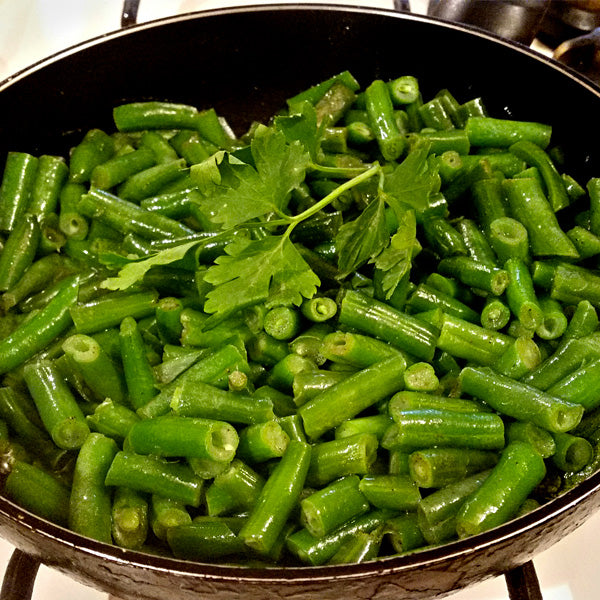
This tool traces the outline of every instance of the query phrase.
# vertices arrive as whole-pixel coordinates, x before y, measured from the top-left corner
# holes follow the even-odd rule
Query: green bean
[[[0,255],[0,291],[7,291],[19,281],[33,262],[37,252],[40,240],[40,228],[35,215],[27,214],[21,217],[10,233],[6,241],[4,249]]]
[[[151,418],[165,414],[169,412],[176,393],[183,394],[193,393],[198,382],[208,384],[224,390],[227,386],[227,378],[230,371],[235,369],[248,370],[248,364],[245,357],[237,347],[230,344],[226,344],[215,351],[204,349],[203,353],[194,364],[163,388],[160,393],[138,410],[138,414],[143,418]],[[210,386],[207,393],[212,391]]]
[[[426,311],[440,306],[445,313],[452,314],[467,321],[473,322],[477,322],[480,318],[477,312],[459,300],[433,288],[426,284],[421,283],[414,290],[407,300],[405,305],[416,312]]]
[[[561,228],[554,212],[539,182],[533,178],[522,178],[520,179],[507,179],[502,183],[513,217],[524,225],[527,230],[532,254],[538,256],[555,256],[569,258],[578,258],[579,254],[571,241]]]
[[[419,526],[427,542],[431,544],[438,544],[456,535],[456,516],[466,500],[474,494],[481,486],[484,481],[489,477],[491,470],[486,470],[441,488],[426,496],[420,501],[417,510],[417,515]]]
[[[245,548],[243,543],[240,539],[230,528],[226,522],[218,521],[195,521],[190,524],[177,526],[169,528],[166,533],[168,545],[175,557],[189,560],[202,561],[209,561],[233,555],[243,555]]]
[[[433,366],[429,363],[422,362],[418,362],[408,366],[404,372],[404,385],[406,389],[411,391],[434,392],[439,388],[439,380],[436,374]]]
[[[131,176],[154,165],[155,161],[154,153],[148,148],[143,146],[133,151],[118,155],[95,167],[92,172],[90,181],[91,185],[97,188],[107,190],[121,183]]]
[[[238,444],[238,434],[230,423],[215,420],[174,416],[161,417],[137,421],[131,426],[127,438],[128,448],[139,454],[150,454],[167,457],[206,458],[222,462],[233,460]]]
[[[301,311],[303,316],[310,321],[317,323],[321,323],[333,318],[337,312],[337,305],[333,299],[326,297],[316,297],[304,301],[301,306]]]
[[[500,262],[503,264],[510,258],[517,259],[529,264],[530,259],[528,233],[524,225],[518,221],[509,217],[499,217],[491,222],[489,226],[489,237],[490,243]]]
[[[400,391],[392,396],[388,403],[387,410],[392,420],[401,413],[406,411],[435,409],[436,410],[448,410],[456,412],[480,412],[486,410],[481,404],[473,400],[462,398],[449,397],[427,393],[411,391]]]
[[[461,447],[457,448],[450,448],[438,447],[429,449],[417,450],[409,455],[409,468],[411,478],[419,488],[440,488],[492,467],[498,462],[498,456],[496,452]]]
[[[403,105],[412,103],[417,99],[419,92],[419,84],[417,78],[409,75],[405,75],[394,79],[387,84],[394,105]]]
[[[300,406],[315,397],[321,392],[348,377],[351,373],[342,371],[320,370],[306,370],[298,373],[294,376],[293,387],[293,401],[296,406]]]
[[[281,420],[281,418],[293,416],[294,418],[299,419],[296,413],[294,401],[292,397],[268,385],[263,385],[251,393],[252,397],[259,401],[264,400],[270,400],[273,406],[273,411],[277,419]],[[250,392],[250,385],[248,385],[247,389],[242,391]],[[262,375],[262,371],[259,372],[258,378]],[[249,378],[254,376],[250,375]]]
[[[194,474],[190,467],[178,462],[171,462],[164,458],[151,455],[139,455],[133,452],[119,451],[114,457],[106,474],[105,481],[105,486],[124,486],[142,492],[161,495],[175,500],[179,500],[188,505],[196,507],[200,504],[203,486],[203,480]]]
[[[521,140],[526,140],[537,145],[541,148],[546,148],[549,144],[552,131],[551,127],[545,124],[505,119],[497,119],[489,117],[470,117],[465,126],[470,141],[474,146],[489,147],[508,147]]]
[[[289,444],[287,449],[263,487],[256,503],[251,511],[247,521],[239,532],[239,536],[247,546],[260,554],[267,554],[271,551],[293,508],[298,499],[306,478],[311,458],[311,450],[309,445],[292,439]]]
[[[577,305],[574,312],[569,321],[563,339],[583,337],[592,333],[598,328],[598,315],[593,305],[587,300],[581,300]]]
[[[509,282],[506,291],[507,300],[512,312],[525,328],[535,330],[543,324],[544,314],[537,299],[528,267],[522,260],[514,258],[509,258],[505,263],[504,267],[509,275]]]
[[[382,341],[372,337],[355,333],[337,331],[326,335],[322,341],[320,350],[324,357],[330,361],[348,364],[359,369],[368,367],[379,361],[403,354],[398,349]]]
[[[382,541],[383,535],[383,527],[381,526],[369,532],[358,532],[354,536],[343,541],[341,545],[333,556],[329,559],[328,564],[332,565],[350,563],[361,563],[375,559],[378,555]]]
[[[498,359],[494,365],[495,370],[502,374],[515,379],[520,379],[535,369],[541,364],[542,358],[539,346],[530,338],[521,336],[515,339],[513,343],[509,345],[505,351]]]
[[[53,466],[53,462],[59,462],[64,458],[65,450],[58,450],[46,432],[33,403],[25,394],[19,394],[11,387],[0,387],[0,417],[9,425],[11,432],[19,438],[27,447],[31,451],[42,457],[42,461],[49,466]],[[28,409],[29,402],[33,405]]]
[[[135,409],[142,408],[159,392],[156,388],[154,374],[148,358],[142,335],[134,318],[128,315],[121,321],[119,335],[120,351],[128,400]]]
[[[569,205],[569,199],[564,182],[548,154],[538,145],[533,142],[525,140],[521,140],[510,146],[510,152],[524,160],[530,165],[536,167],[539,171],[544,184],[550,205],[555,212],[560,210]]]
[[[469,153],[470,147],[470,143],[465,131],[458,129],[452,129],[448,130],[425,130],[415,134],[410,134],[408,142],[416,145],[427,141],[430,145],[430,153],[438,155],[442,155],[447,152],[456,152],[460,155],[465,155]]]
[[[399,448],[405,451],[415,450],[434,446],[447,447],[463,447],[484,450],[495,450],[504,447],[504,425],[502,420],[498,415],[485,412],[469,412],[440,409],[422,409],[418,410],[403,411],[394,413],[394,424],[390,426],[384,435],[381,444],[385,449]]]
[[[7,155],[0,190],[0,231],[12,231],[27,211],[32,193],[38,166],[38,159],[28,153],[16,152],[9,152]]]
[[[350,475],[336,480],[330,484],[304,498],[300,502],[301,511],[300,522],[314,537],[321,537],[328,534],[351,519],[368,511],[370,506],[364,495],[359,489],[360,479],[355,475]]]
[[[494,179],[482,179],[474,183],[471,187],[471,196],[480,222],[484,231],[489,234],[491,223],[498,219],[503,218],[508,216],[506,202],[502,190],[500,180]]]
[[[492,365],[506,351],[512,340],[509,336],[491,329],[487,329],[445,313],[437,343],[437,347],[458,358],[466,359],[482,365]]]
[[[104,163],[113,156],[115,149],[115,144],[113,139],[103,131],[99,129],[92,129],[87,132],[81,142],[73,148],[70,154],[69,169],[69,182],[78,184],[89,182],[94,168],[98,165]]]
[[[554,340],[560,338],[564,333],[568,325],[567,317],[564,313],[561,304],[552,298],[545,296],[539,297],[539,304],[542,310],[543,315],[543,319],[536,329],[536,334],[541,338],[545,340]]]
[[[218,516],[251,509],[257,502],[264,483],[264,478],[238,458],[235,458],[224,471],[216,475],[213,481],[206,491],[205,499],[209,516]]]
[[[58,447],[69,450],[81,448],[90,432],[82,411],[66,382],[51,361],[46,360],[26,364],[23,373],[25,381],[46,429]]]
[[[178,159],[167,162],[156,164],[135,173],[126,178],[118,188],[118,195],[122,200],[132,202],[138,204],[142,200],[154,196],[159,193],[170,183],[185,175],[186,163],[184,159]]]
[[[188,105],[163,102],[135,102],[116,106],[113,110],[113,119],[118,130],[127,132],[151,129],[166,129],[181,128],[194,129],[198,113],[197,109]]]
[[[165,135],[161,132],[147,130],[142,133],[139,143],[139,148],[147,148],[152,152],[156,164],[161,164],[175,161],[179,159],[179,157],[175,149]]]
[[[283,392],[288,393],[293,390],[293,383],[296,375],[302,372],[317,370],[318,366],[309,358],[293,353],[289,353],[273,366],[267,379],[267,383],[271,386]]]
[[[490,265],[497,266],[497,258],[485,235],[476,222],[470,219],[462,219],[456,225],[457,229],[461,234],[470,257],[476,260]]]
[[[556,450],[556,444],[552,433],[528,421],[513,421],[508,426],[506,430],[506,438],[508,443],[515,441],[521,441],[529,444],[544,458],[548,458],[555,454]]]
[[[553,385],[589,361],[593,361],[600,358],[600,338],[595,333],[579,338],[568,338],[560,345],[556,349],[549,357],[544,360],[540,366],[530,373],[522,378],[522,382],[546,391]]]
[[[116,366],[97,341],[91,337],[83,334],[76,334],[67,338],[61,346],[71,364],[82,376],[84,380],[99,401],[109,398],[118,403],[123,403],[126,397],[125,381]]]
[[[118,197],[106,191],[94,188],[90,188],[89,192],[81,197],[76,208],[83,216],[95,219],[112,227],[124,235],[131,233],[137,234],[149,240],[156,240],[181,237],[192,234],[193,230],[175,220],[164,216],[158,213],[144,210],[134,203]]]
[[[310,465],[307,477],[307,482],[312,485],[321,486],[327,484],[340,477],[354,474],[365,475],[369,472],[376,458],[378,445],[378,441],[375,435],[368,433],[361,433],[351,436],[318,443],[312,446]]]
[[[341,423],[335,430],[335,438],[338,439],[352,436],[357,434],[366,433],[375,435],[380,441],[386,430],[391,424],[391,418],[385,414],[376,414],[347,420]]]
[[[310,439],[316,439],[330,429],[334,428],[347,419],[352,418],[370,406],[399,390],[403,384],[403,373],[406,367],[406,360],[400,355],[379,362],[356,373],[325,390],[301,406],[298,411],[303,421],[305,430]],[[339,398],[344,398],[344,403],[340,405]]]
[[[393,109],[392,102],[387,85],[381,80],[375,80],[365,91],[367,110],[370,124],[379,146],[381,153],[386,160],[396,160],[405,152],[406,146],[406,141],[404,137],[398,129],[396,122],[393,117]]]
[[[509,285],[509,275],[505,270],[485,264],[465,256],[455,256],[443,259],[438,263],[438,268],[441,273],[450,276],[455,277],[465,285],[486,291],[499,297]]]
[[[170,529],[176,527],[188,525],[192,523],[192,518],[183,501],[166,497],[155,493],[151,495],[150,504],[149,523],[154,534],[159,540],[166,541]]]
[[[582,300],[588,300],[596,307],[600,306],[600,276],[595,273],[591,270],[581,266],[560,263],[556,265],[550,291],[550,296],[554,299],[562,302],[575,304]]]
[[[371,531],[386,522],[391,513],[386,510],[375,510],[362,515],[355,517],[330,533],[316,539],[307,529],[303,528],[288,536],[286,543],[289,551],[303,562],[313,566],[324,564],[336,553],[345,541],[352,538],[361,531]]]
[[[408,475],[384,474],[377,474],[375,475],[365,475],[360,481],[358,488],[372,506],[382,509],[388,509],[398,511],[415,511],[421,498],[421,494],[417,485]]]
[[[188,379],[176,387],[170,402],[170,407],[177,416],[221,420],[234,423],[251,424],[265,422],[274,418],[273,405],[270,399],[262,399],[254,398],[248,395],[222,390],[209,384],[193,379]]]
[[[460,377],[463,391],[478,398],[504,414],[520,420],[529,420],[536,424],[553,432],[566,432],[575,427],[581,419],[583,414],[583,406],[563,400],[555,396],[509,378],[494,371],[488,367],[465,367],[462,371]]]
[[[101,403],[97,405],[92,413],[86,416],[86,420],[91,429],[114,439],[121,444],[126,438],[133,424],[139,421],[139,417],[129,408],[110,399],[106,399]]]
[[[423,360],[432,360],[434,351],[436,334],[433,328],[413,317],[401,312],[382,302],[367,297],[359,291],[349,290],[345,293],[341,302],[339,314],[339,322],[346,326],[355,328],[363,333],[377,337]]]
[[[80,450],[76,461],[70,498],[69,519],[69,527],[74,531],[81,534],[106,543],[111,543],[112,514],[111,491],[105,484],[105,478],[111,466],[118,449],[115,441],[98,433],[90,433]]]
[[[264,316],[264,329],[267,334],[278,340],[290,340],[299,334],[301,329],[301,315],[299,311],[294,308],[285,306],[271,308]]]
[[[526,498],[541,481],[545,475],[546,469],[543,459],[531,446],[525,443],[516,441],[508,444],[501,454],[500,460],[478,490],[468,499],[458,513],[456,529],[459,537],[466,537],[487,530],[512,518]]]
[[[30,202],[27,208],[28,212],[35,215],[40,219],[46,215],[56,212],[57,205],[62,187],[68,177],[69,169],[64,159],[59,156],[43,155],[38,158],[38,166],[35,179],[32,186]]]
[[[590,202],[590,228],[593,234],[600,235],[600,177],[594,177],[589,180],[586,186]]]
[[[450,115],[447,110],[446,106],[440,98],[435,97],[431,100],[422,104],[418,109],[418,112],[425,126],[437,130],[448,130],[454,128],[454,124]]]
[[[600,253],[600,238],[590,231],[580,226],[575,226],[566,232],[567,237],[569,238],[577,250],[581,258],[584,259],[596,256]]]
[[[4,491],[9,498],[22,507],[43,518],[63,526],[67,525],[69,512],[70,492],[68,488],[54,476],[39,467],[18,460],[13,464],[4,485]]]
[[[278,458],[282,456],[289,445],[290,439],[279,423],[274,420],[247,426],[239,432],[239,444],[237,453],[240,458],[251,464],[261,463],[274,458]]]
[[[148,503],[144,496],[138,492],[125,487],[118,487],[114,493],[112,508],[112,537],[115,544],[121,547],[131,549],[140,549],[146,541],[148,532]]]
[[[115,292],[103,296],[89,302],[77,304],[71,308],[70,314],[78,334],[92,334],[119,325],[124,318],[128,316],[138,319],[154,314],[158,296],[155,291],[143,291],[139,292],[125,293]]]
[[[414,549],[426,545],[425,539],[418,524],[418,518],[416,513],[408,513],[390,519],[385,523],[384,532],[392,546],[397,553],[404,553]]]
[[[494,296],[488,296],[481,311],[480,318],[481,325],[484,329],[497,330],[503,329],[509,322],[511,317],[511,311],[504,299]]]
[[[423,228],[425,236],[429,244],[434,247],[441,256],[466,255],[468,251],[464,241],[460,234],[447,219],[437,216],[430,216],[423,219]]]

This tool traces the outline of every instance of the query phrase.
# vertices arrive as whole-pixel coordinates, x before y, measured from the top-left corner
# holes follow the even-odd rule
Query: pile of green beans
[[[481,97],[458,101],[447,89],[424,99],[418,79],[408,75],[362,88],[347,71],[291,97],[283,114],[292,115],[307,102],[313,107],[321,136],[305,180],[291,191],[287,209],[298,214],[377,163],[393,197],[400,170],[426,148],[426,164],[435,182],[423,201],[418,189],[421,174],[409,173],[415,189],[400,200],[415,222],[417,239],[405,273],[388,294],[380,262],[366,260],[351,274],[341,266],[338,232],[373,201],[377,177],[349,189],[293,231],[292,242],[322,283],[314,297],[272,307],[258,301],[208,327],[204,303],[212,288],[204,274],[240,232],[217,236],[192,169],[222,152],[245,162],[257,125],[238,138],[215,111],[162,102],[139,102],[114,108],[115,131],[89,130],[66,157],[9,152],[0,187],[0,435],[3,494],[27,510],[87,537],[128,548],[193,560],[239,564],[342,564],[412,552],[489,530],[533,509],[592,475],[600,464],[600,269],[600,177],[581,183],[566,168],[549,124],[489,116]],[[102,284],[133,257],[143,259],[194,241],[203,242],[176,261],[155,265],[126,290],[110,291]],[[402,227],[388,206],[385,217],[391,237]],[[279,226],[266,220],[251,236],[271,235]]]

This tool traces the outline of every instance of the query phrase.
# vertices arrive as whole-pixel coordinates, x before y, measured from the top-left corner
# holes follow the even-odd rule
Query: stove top
[[[121,18],[122,0],[0,0],[0,81],[41,59],[77,43],[119,28]],[[600,514],[597,514],[572,534],[535,558],[535,564],[544,600],[587,600],[600,597],[600,583],[596,557],[600,555]],[[42,565],[37,577],[33,596],[34,600],[63,600],[74,598],[81,600],[107,600],[107,594],[80,584],[63,574]],[[233,5],[256,4],[261,0],[238,0],[234,2],[225,0],[141,0],[137,22],[198,10],[220,8]],[[533,49],[550,56],[555,47],[570,36],[586,33],[572,24],[559,23],[561,17],[554,12],[551,21],[547,21],[532,44]],[[451,595],[452,600],[506,600],[508,595],[504,578],[498,577]],[[392,8],[406,5],[406,0],[338,0],[337,4],[348,4],[366,7]],[[13,548],[9,543],[0,539],[0,577],[2,577]],[[413,12],[426,14],[429,0],[410,0],[410,7]],[[556,0],[550,4],[553,12],[561,2]],[[440,0],[448,6],[456,0]],[[586,27],[600,25],[588,20]]]

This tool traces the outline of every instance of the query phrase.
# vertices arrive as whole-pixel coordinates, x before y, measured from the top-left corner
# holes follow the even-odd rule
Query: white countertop
[[[116,29],[120,25],[121,0],[0,0],[0,80],[42,58],[82,41]],[[535,558],[535,564],[545,600],[590,600],[600,597],[600,578],[597,566],[600,553],[600,513],[569,536]],[[34,600],[106,600],[107,594],[84,586],[64,575],[42,565],[39,571],[33,596]],[[239,0],[235,2],[219,0],[141,0],[139,22],[191,11],[216,8],[237,4],[257,4],[256,0]],[[504,578],[499,577],[451,595],[452,600],[508,600]],[[392,8],[394,0],[339,0],[338,3],[375,7]],[[13,548],[7,542],[0,540],[0,577],[3,573]],[[413,10],[420,13],[426,0],[412,0]]]

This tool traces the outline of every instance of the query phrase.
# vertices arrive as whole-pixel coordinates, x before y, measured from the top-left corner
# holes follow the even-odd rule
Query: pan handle
[[[136,24],[139,7],[140,0],[124,0],[122,12],[121,17],[121,28],[125,28]]]
[[[37,573],[41,562],[36,558],[16,548],[12,554],[7,566],[4,578],[0,592],[0,600],[30,600],[32,595]]]
[[[510,600],[543,600],[536,571],[532,561],[528,561],[527,563],[508,572],[505,575]]]

